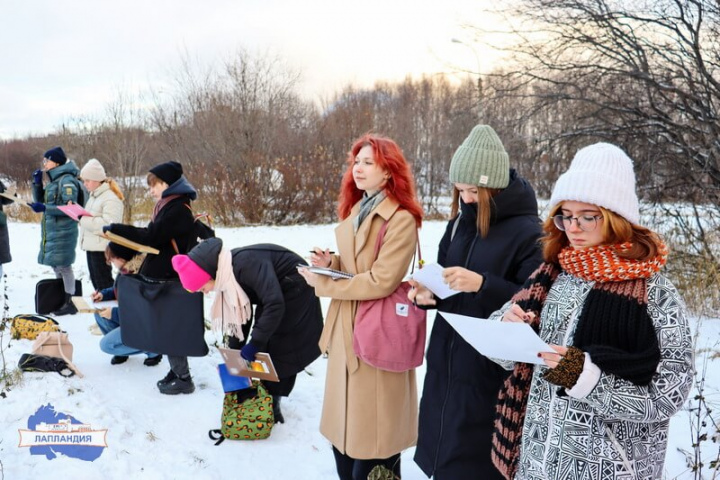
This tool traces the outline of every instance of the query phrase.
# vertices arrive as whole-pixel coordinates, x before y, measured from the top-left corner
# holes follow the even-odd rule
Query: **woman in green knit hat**
[[[443,275],[449,286],[460,293],[444,299],[435,298],[428,289],[417,283],[410,296],[416,303],[447,312],[481,318],[486,318],[510,298],[543,260],[538,242],[541,230],[535,194],[531,186],[509,166],[509,157],[495,131],[488,125],[477,125],[456,152],[451,163],[449,177],[453,185],[453,200],[450,220],[440,244],[437,259],[444,268]],[[491,462],[491,442],[497,395],[507,372],[475,350],[437,313],[427,350],[427,371],[420,405],[418,441],[414,459],[428,477],[432,476],[437,480],[474,478],[503,479]]]

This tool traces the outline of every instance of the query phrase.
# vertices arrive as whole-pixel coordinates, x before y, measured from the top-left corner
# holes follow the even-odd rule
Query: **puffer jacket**
[[[427,368],[420,405],[419,436],[414,459],[426,475],[439,480],[472,479],[493,480],[502,478],[492,463],[490,454],[494,415],[498,392],[508,373],[489,359],[479,353],[458,334],[442,316],[442,311],[484,319],[508,301],[543,260],[537,241],[541,231],[535,194],[529,183],[511,169],[509,185],[494,197],[493,214],[488,236],[481,239],[476,227],[477,205],[461,203],[462,213],[459,219],[450,221],[439,246],[438,263],[444,267],[460,266],[483,275],[484,282],[479,292],[457,294],[437,302],[438,312],[433,327],[426,356]]]
[[[663,467],[667,445],[669,418],[683,406],[691,387],[693,376],[693,342],[682,301],[672,283],[659,273],[648,279],[648,312],[656,331],[662,357],[650,385],[641,386],[603,372],[594,388],[583,398],[558,395],[560,388],[543,379],[544,366],[535,366],[528,400],[516,479],[529,480],[584,478],[599,480],[629,479],[652,480],[663,478]],[[540,337],[548,343],[571,345],[582,306],[594,283],[586,281],[562,272],[549,291],[541,313]],[[499,321],[510,306],[509,301],[489,319]],[[508,369],[513,368],[513,363],[495,359],[497,363]]]
[[[10,263],[12,259],[10,251],[8,227],[7,224],[7,217],[3,210],[2,205],[6,205],[12,203],[12,200],[0,196],[0,264]],[[4,184],[0,180],[0,192],[5,192],[6,188]]]
[[[78,178],[79,170],[74,161],[70,160],[63,164],[45,172],[51,181],[44,187],[40,185],[33,185],[33,197],[35,202],[45,203],[46,209],[42,217],[42,233],[38,263],[50,266],[68,266],[73,264],[75,260],[78,237],[78,223],[58,209],[58,205],[65,205],[69,202],[78,203],[79,193],[83,187]]]
[[[109,224],[122,222],[124,207],[122,200],[111,190],[109,183],[103,183],[90,194],[84,209],[94,216],[85,216],[81,217],[79,222],[81,231],[80,244],[81,249],[85,251],[96,252],[103,252],[109,241],[99,236],[102,231],[102,227]]]

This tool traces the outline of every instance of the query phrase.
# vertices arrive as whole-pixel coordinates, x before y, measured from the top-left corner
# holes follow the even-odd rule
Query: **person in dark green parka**
[[[66,296],[64,305],[52,314],[63,315],[78,313],[71,300],[71,296],[75,294],[75,279],[72,266],[75,260],[78,235],[78,223],[56,207],[73,203],[83,203],[78,200],[84,198],[82,186],[78,178],[79,170],[73,161],[68,161],[62,147],[55,147],[45,152],[43,160],[43,167],[33,172],[33,203],[28,204],[36,213],[43,213],[41,224],[42,233],[38,263],[52,267],[57,278],[62,278]],[[47,174],[49,181],[43,188],[43,173]]]

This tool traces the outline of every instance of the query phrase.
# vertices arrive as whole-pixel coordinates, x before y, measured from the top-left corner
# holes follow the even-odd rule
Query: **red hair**
[[[601,227],[604,240],[602,245],[610,245],[631,242],[632,246],[628,252],[619,252],[618,255],[622,258],[643,261],[649,260],[657,256],[662,246],[662,242],[658,235],[645,227],[633,224],[621,216],[602,207],[597,206],[605,220]],[[548,262],[557,263],[560,252],[569,245],[566,233],[560,230],[554,225],[553,216],[562,214],[562,201],[551,212],[543,224],[544,236],[540,239],[543,246],[543,252],[544,260]]]
[[[422,225],[423,209],[417,199],[414,179],[411,172],[410,167],[398,145],[392,139],[370,134],[366,134],[355,141],[351,149],[348,153],[347,162],[348,166],[343,176],[339,198],[338,213],[342,221],[350,215],[352,207],[362,198],[364,191],[357,188],[353,176],[353,168],[356,156],[363,147],[368,146],[372,148],[375,164],[389,174],[384,190],[389,197],[414,216],[418,227]]]

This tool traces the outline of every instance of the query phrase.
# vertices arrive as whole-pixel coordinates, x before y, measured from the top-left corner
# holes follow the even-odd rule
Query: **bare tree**
[[[680,256],[687,267],[689,260],[696,267],[718,264],[717,238],[720,198],[720,124],[717,110],[720,99],[720,4],[713,0],[521,0],[504,12],[517,41],[505,50],[511,51],[516,62],[505,71],[495,74],[496,98],[510,98],[525,105],[513,121],[525,125],[531,143],[555,159],[564,167],[571,156],[567,154],[592,141],[605,140],[621,145],[635,159],[639,185],[646,200],[675,203],[661,205],[665,220],[670,219],[684,228],[687,238]],[[709,282],[718,281],[716,273],[708,278]]]

